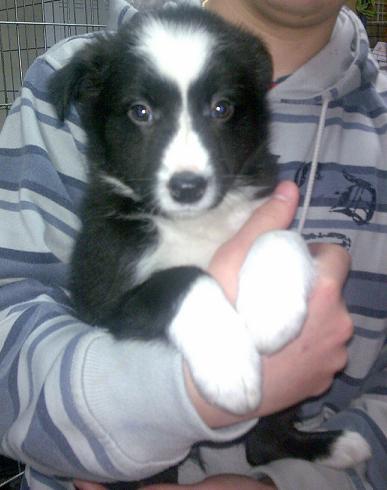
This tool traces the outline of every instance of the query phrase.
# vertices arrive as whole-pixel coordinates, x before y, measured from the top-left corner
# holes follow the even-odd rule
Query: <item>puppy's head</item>
[[[202,9],[181,7],[133,17],[132,21],[115,34],[103,34],[76,55],[69,64],[56,73],[51,81],[50,88],[52,100],[60,117],[64,119],[72,103],[75,103],[88,136],[92,177],[108,180],[116,193],[132,197],[154,211],[170,216],[193,215],[204,211],[218,204],[230,189],[241,189],[248,185],[266,186],[266,175],[270,175],[271,156],[267,150],[268,130],[268,114],[265,97],[271,83],[272,75],[270,56],[261,42]]]

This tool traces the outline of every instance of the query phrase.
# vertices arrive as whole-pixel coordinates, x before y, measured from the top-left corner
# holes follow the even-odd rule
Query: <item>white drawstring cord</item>
[[[1,483],[0,484],[0,488],[5,487],[10,483],[20,477],[24,474],[24,471],[23,471],[18,474],[15,475],[9,479]]]
[[[305,195],[303,205],[302,212],[299,223],[298,228],[298,232],[301,234],[303,230],[310,205],[311,200],[317,172],[319,161],[319,157],[321,146],[322,138],[325,126],[326,118],[327,111],[329,103],[329,98],[324,99],[320,116],[314,149],[313,157],[312,161]]]

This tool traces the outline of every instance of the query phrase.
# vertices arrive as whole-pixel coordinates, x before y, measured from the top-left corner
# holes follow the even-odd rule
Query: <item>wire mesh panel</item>
[[[0,128],[1,128],[7,113],[19,90],[24,73],[33,60],[51,46],[63,38],[100,29],[104,26],[106,18],[106,0],[0,0]]]
[[[387,42],[387,0],[376,0],[376,17],[368,19],[367,26],[367,31],[370,39],[370,43],[373,48],[378,41]]]

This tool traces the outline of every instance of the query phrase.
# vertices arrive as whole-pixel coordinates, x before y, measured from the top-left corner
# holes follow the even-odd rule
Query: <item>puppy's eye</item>
[[[140,103],[136,103],[131,106],[129,110],[128,114],[131,120],[136,124],[145,125],[150,125],[153,121],[153,113],[151,109],[148,105]]]
[[[234,112],[234,108],[233,104],[229,101],[225,99],[223,100],[216,101],[212,104],[211,111],[211,117],[214,119],[224,122],[229,120],[232,116]]]

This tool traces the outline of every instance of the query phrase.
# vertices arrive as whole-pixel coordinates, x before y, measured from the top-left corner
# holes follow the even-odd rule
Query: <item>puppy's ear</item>
[[[74,56],[72,60],[66,65],[55,73],[51,78],[48,85],[50,101],[54,106],[58,115],[59,119],[63,121],[68,114],[71,104],[91,102],[99,96],[103,88],[109,63],[108,58],[104,55],[107,51],[105,44],[109,41],[100,39],[91,45],[84,48]]]

